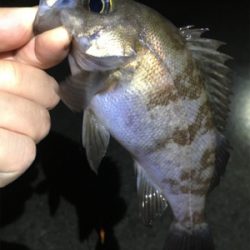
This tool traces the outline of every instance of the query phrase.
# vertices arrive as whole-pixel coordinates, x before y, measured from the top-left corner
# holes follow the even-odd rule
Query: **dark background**
[[[38,156],[30,170],[15,182],[0,191],[1,216],[0,229],[0,250],[69,250],[108,249],[158,250],[162,248],[171,218],[170,212],[166,211],[162,217],[157,218],[152,228],[144,227],[138,216],[135,182],[135,177],[131,159],[127,152],[112,140],[108,153],[101,166],[99,175],[95,176],[89,169],[80,141],[81,125],[81,114],[73,114],[61,103],[52,113],[52,130],[48,137],[38,145]],[[208,197],[207,212],[207,217],[214,234],[217,250],[245,250],[250,248],[250,102],[250,9],[247,1],[221,2],[214,3],[201,1],[153,1],[141,1],[157,10],[178,26],[193,24],[198,27],[209,27],[211,31],[206,35],[228,43],[221,49],[235,59],[229,63],[234,72],[232,89],[234,93],[232,98],[231,111],[228,125],[227,134],[234,149],[225,175],[219,187]],[[59,81],[64,79],[68,71],[67,62],[64,63],[49,71]],[[11,0],[7,1],[0,0],[0,6],[34,6],[38,1]],[[98,236],[100,230],[104,230],[106,235],[106,243],[102,247]]]

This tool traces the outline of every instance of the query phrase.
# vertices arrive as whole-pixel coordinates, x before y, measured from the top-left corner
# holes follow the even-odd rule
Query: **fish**
[[[227,119],[229,114],[231,71],[226,62],[232,58],[218,50],[224,43],[214,39],[205,38],[202,34],[208,30],[191,26],[178,28],[159,13],[151,8],[132,0],[40,0],[38,11],[34,23],[34,33],[37,34],[62,25],[72,37],[71,49],[68,57],[71,74],[60,86],[60,95],[62,100],[72,111],[83,112],[82,133],[82,141],[91,169],[98,174],[98,168],[106,152],[111,136],[121,144],[130,154],[133,159],[137,177],[137,188],[139,204],[139,213],[144,223],[150,225],[155,217],[161,214],[169,206],[173,213],[173,220],[166,235],[164,250],[215,250],[212,234],[205,218],[205,204],[208,193],[217,185],[230,157],[230,146],[225,134]]]

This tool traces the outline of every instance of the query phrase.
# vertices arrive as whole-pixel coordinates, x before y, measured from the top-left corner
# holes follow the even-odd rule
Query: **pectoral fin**
[[[108,131],[101,123],[90,108],[89,108],[85,110],[83,119],[82,136],[82,143],[86,150],[87,158],[89,162],[91,169],[96,173],[98,172],[98,168],[100,163],[102,159],[106,153],[109,142],[110,137],[110,133]]]
[[[94,95],[105,89],[108,84],[106,80],[108,76],[108,72],[94,72],[96,73],[83,71],[79,73],[74,75],[73,75],[66,79],[60,86],[59,94],[63,102],[71,109],[75,111],[82,111],[88,106]]]
[[[139,198],[139,212],[144,224],[149,225],[151,225],[153,220],[155,216],[161,215],[167,206],[167,202],[160,189],[155,187],[152,182],[147,175],[143,168],[136,162],[135,163],[135,167],[137,174],[137,190]]]

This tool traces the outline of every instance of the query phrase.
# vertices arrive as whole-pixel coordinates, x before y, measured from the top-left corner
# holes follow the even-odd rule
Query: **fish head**
[[[135,54],[135,44],[138,37],[138,31],[135,27],[134,20],[130,17],[128,17],[125,11],[126,6],[122,2],[124,1],[114,0],[86,0],[81,2],[82,6],[77,10],[78,12],[72,13],[72,11],[62,13],[62,18],[64,25],[72,34],[76,45],[77,51],[90,57],[100,58],[115,57],[130,57]],[[70,23],[67,22],[71,19]]]
[[[35,23],[34,30],[40,32],[60,25],[64,26],[69,33],[73,38],[73,57],[84,58],[82,57],[95,58],[109,58],[110,60],[119,59],[118,61],[123,61],[124,58],[128,58],[135,55],[136,40],[138,42],[139,30],[135,20],[128,11],[129,6],[132,1],[112,0],[41,0]]]

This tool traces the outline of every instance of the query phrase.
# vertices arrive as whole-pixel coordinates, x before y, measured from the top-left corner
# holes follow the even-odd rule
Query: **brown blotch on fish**
[[[194,123],[190,124],[186,129],[182,129],[178,128],[174,131],[171,137],[174,143],[175,143],[182,146],[189,145],[192,143],[200,129],[202,128],[202,122],[205,118],[206,119],[205,126],[204,126],[206,130],[209,130],[215,127],[214,126],[212,119],[209,115],[209,111],[208,102],[206,102],[202,105],[201,105],[199,109],[195,120]],[[159,151],[163,149],[168,142],[170,141],[170,137],[169,137],[158,140],[157,139],[154,143],[154,147],[150,147],[149,151],[155,150]]]
[[[189,224],[191,222],[192,225],[196,224],[200,224],[204,222],[205,218],[204,214],[204,210],[200,210],[202,211],[195,211],[191,214],[193,215],[191,217],[190,214],[187,214],[184,218],[182,222],[185,223]]]
[[[199,98],[202,93],[204,89],[204,79],[197,69],[195,69],[195,65],[193,61],[191,60],[190,59],[186,67],[181,74],[177,75],[174,80],[174,82],[180,96],[185,97],[189,99],[195,100]]]
[[[160,85],[162,86],[157,86],[154,91],[147,95],[147,106],[148,110],[152,110],[154,108],[158,106],[167,106],[170,102],[174,102],[178,100],[179,97],[178,96],[175,86],[171,85]]]
[[[201,169],[187,171],[183,171],[180,176],[181,183],[183,183],[183,184],[180,188],[180,192],[183,193],[189,193],[197,195],[203,195],[206,193],[207,189],[210,184],[211,180],[211,176],[203,177],[201,175],[202,170],[201,172],[202,166]],[[192,187],[189,186],[190,182],[192,182],[193,183]]]
[[[207,115],[206,119],[205,128],[208,130],[214,129],[215,127],[214,121],[211,115]]]
[[[187,194],[189,193],[195,195],[204,196],[202,195],[206,194],[208,188],[207,185],[202,185],[198,187],[194,188],[193,186],[191,189],[189,185],[184,185],[180,187],[180,193]]]
[[[182,181],[189,180],[191,176],[190,171],[184,171],[181,173],[180,180]]]
[[[172,138],[175,143],[183,146],[185,145],[189,145],[191,143],[189,130],[188,129],[186,130],[176,129],[173,134]]]
[[[211,167],[214,164],[215,160],[215,153],[214,149],[206,149],[202,156],[201,160],[200,162],[202,167],[205,168]]]
[[[159,151],[163,150],[168,143],[169,143],[171,138],[168,136],[169,137],[165,137],[161,139],[155,140],[152,145],[147,147],[147,151],[148,153],[152,152]]]
[[[173,194],[178,194],[180,191],[179,186],[180,188],[180,182],[175,179],[170,178],[166,178],[162,180],[162,183],[167,185],[171,190]]]
[[[181,186],[180,189],[180,193],[185,193],[183,194],[190,193],[190,188],[187,184],[186,186]]]
[[[193,214],[193,218],[192,216],[193,220],[194,225],[195,224],[199,224],[203,223],[205,219],[204,215],[204,211],[200,211],[199,213],[199,211],[195,211]]]
[[[194,189],[191,190],[191,194],[196,195],[202,196],[206,194],[208,190],[208,186],[206,185],[202,185],[201,187]]]
[[[194,171],[189,173],[186,172],[187,175],[184,177],[187,178],[187,184],[183,185],[181,185],[181,181],[183,181],[184,180],[179,181],[175,179],[169,178],[165,178],[162,182],[162,183],[167,185],[173,194],[181,194],[179,193],[186,194],[191,194],[200,196],[204,195],[207,191],[208,186],[211,180],[210,178],[203,180],[200,178],[199,174]],[[191,187],[190,188],[190,184],[189,180],[196,184]]]
[[[214,127],[213,122],[210,117],[209,112],[208,102],[206,102],[202,105],[201,105],[198,111],[195,121],[191,124],[185,129],[181,129],[177,128],[173,133],[172,138],[174,142],[182,146],[186,145],[190,145],[193,141],[198,132],[202,127],[202,122],[205,118],[206,120],[205,125],[205,129],[208,130],[212,129]]]
[[[210,104],[208,100],[201,106],[201,111],[206,120],[205,121],[204,127],[208,130],[213,129],[214,127],[214,122],[212,116],[212,114],[210,108]]]

